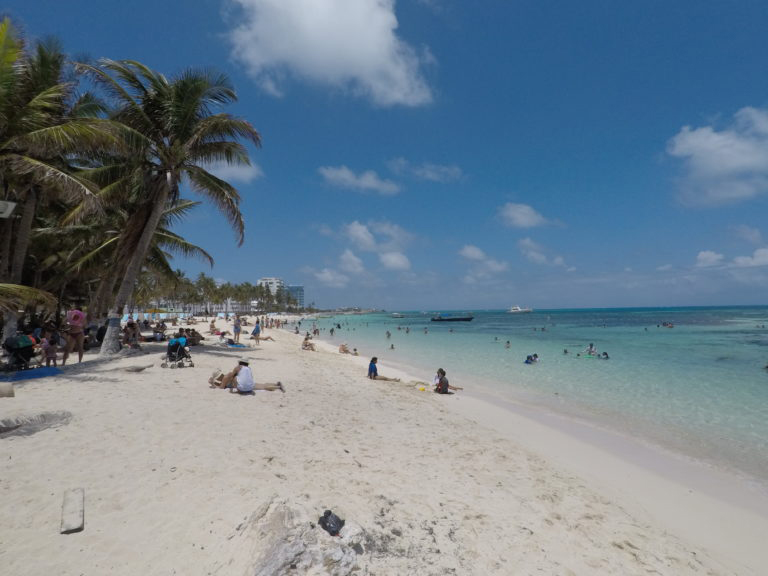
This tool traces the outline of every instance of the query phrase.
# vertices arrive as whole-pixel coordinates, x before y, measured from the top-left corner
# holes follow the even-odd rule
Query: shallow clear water
[[[445,368],[452,383],[470,389],[481,388],[589,420],[640,437],[695,458],[737,470],[768,484],[768,341],[768,306],[713,308],[608,309],[535,311],[529,314],[510,314],[504,311],[475,311],[473,322],[429,322],[434,312],[403,312],[406,318],[392,318],[390,314],[346,315],[316,320],[324,339],[331,340],[329,328],[342,324],[331,341],[358,348],[363,356],[379,356],[380,373],[386,374],[388,365],[408,366],[427,382],[439,366]],[[590,342],[610,355],[610,360],[588,358],[582,352]],[[536,352],[542,360],[536,365],[524,365],[525,356]]]

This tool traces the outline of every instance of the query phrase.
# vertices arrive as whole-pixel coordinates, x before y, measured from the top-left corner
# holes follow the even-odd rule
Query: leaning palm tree
[[[109,324],[101,354],[110,354],[119,350],[118,336],[120,315],[133,290],[163,212],[178,201],[183,182],[213,203],[225,216],[231,224],[239,244],[243,241],[244,225],[239,206],[240,195],[233,186],[210,173],[206,167],[219,162],[250,165],[247,149],[237,140],[244,139],[260,146],[260,136],[249,122],[224,113],[214,113],[212,108],[236,101],[236,95],[226,76],[204,71],[187,71],[170,80],[135,61],[101,60],[98,66],[82,64],[78,68],[92,77],[115,102],[115,109],[110,118],[127,126],[126,145],[131,152],[98,168],[86,176],[98,181],[98,176],[109,176],[115,189],[142,199],[149,210],[146,218],[134,225],[141,229],[109,315]]]

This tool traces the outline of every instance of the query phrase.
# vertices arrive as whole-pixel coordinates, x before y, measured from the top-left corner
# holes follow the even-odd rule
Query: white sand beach
[[[402,383],[369,381],[366,377],[367,358],[343,355],[321,342],[317,352],[300,351],[301,337],[282,330],[268,330],[277,340],[239,351],[208,344],[192,348],[195,368],[161,369],[162,344],[144,346],[146,353],[70,366],[59,376],[16,383],[14,398],[0,398],[0,421],[37,419],[43,429],[23,436],[24,427],[0,436],[0,572],[13,576],[135,574],[150,575],[406,574],[689,575],[760,575],[768,565],[768,508],[765,497],[728,476],[673,457],[590,428],[586,423],[567,422],[520,406],[506,406],[472,397],[471,382],[462,383],[466,391],[447,397],[420,390],[412,381],[431,379],[431,374],[407,375],[381,362],[380,373],[401,378]],[[214,368],[230,370],[241,356],[247,356],[257,382],[282,381],[287,390],[243,396],[208,387],[207,380]],[[85,530],[71,534],[59,534],[64,492],[83,488]],[[317,519],[329,508],[347,522],[339,538],[319,528]]]

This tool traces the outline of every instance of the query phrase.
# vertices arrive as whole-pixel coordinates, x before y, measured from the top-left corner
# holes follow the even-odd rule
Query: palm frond
[[[186,171],[193,188],[199,193],[205,196],[222,212],[233,227],[239,246],[244,242],[244,222],[239,207],[240,196],[235,188],[225,181],[220,179],[201,168],[196,166],[189,166]]]
[[[51,307],[55,306],[57,301],[56,297],[46,291],[40,290],[26,286],[11,284],[0,284],[0,309],[14,312],[28,305],[35,304],[42,304]]]

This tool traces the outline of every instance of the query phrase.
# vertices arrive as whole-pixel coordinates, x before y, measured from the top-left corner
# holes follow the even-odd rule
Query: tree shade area
[[[205,303],[259,301],[267,307],[289,306],[286,296],[266,294],[261,288],[249,285],[218,285],[203,274],[193,283],[171,265],[174,256],[195,257],[214,265],[207,251],[173,232],[173,225],[186,218],[205,201],[217,209],[231,225],[235,242],[242,243],[245,229],[237,188],[207,170],[213,164],[250,165],[246,142],[259,147],[260,135],[248,121],[222,111],[238,99],[227,76],[208,70],[186,69],[169,78],[135,61],[102,59],[92,63],[72,62],[55,39],[28,43],[8,17],[0,21],[0,202],[0,273],[0,301],[4,337],[15,334],[19,312],[49,316],[57,323],[61,310],[74,305],[87,311],[91,321],[102,323],[108,316],[110,324],[102,351],[108,353],[118,350],[119,320],[126,306],[165,301],[188,308]]]

